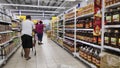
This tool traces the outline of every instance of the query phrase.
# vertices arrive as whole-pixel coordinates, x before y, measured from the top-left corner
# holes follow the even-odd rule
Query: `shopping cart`
[[[33,42],[33,46],[30,50],[32,49],[32,51],[34,54],[35,57],[36,55],[36,50],[35,46],[36,42],[36,38],[35,40],[36,35],[33,35],[33,39],[32,37],[33,41],[32,39]],[[24,54],[24,49],[22,48],[21,55],[23,58]]]

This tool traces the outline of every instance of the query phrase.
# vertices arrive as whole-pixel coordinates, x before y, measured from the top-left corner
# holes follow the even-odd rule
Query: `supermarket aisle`
[[[11,58],[8,62],[3,68],[61,68],[58,66],[63,65],[67,65],[72,67],[70,68],[87,68],[87,67],[76,59],[74,58],[68,53],[63,49],[62,48],[58,46],[44,35],[44,39],[43,37],[44,41],[43,42],[44,44],[40,46],[41,45],[36,45],[37,54],[35,57],[31,51],[31,57],[32,57],[31,59],[27,61],[23,58],[22,58],[20,54],[21,50],[21,48],[19,48],[19,49]],[[64,68],[66,68],[65,66]]]

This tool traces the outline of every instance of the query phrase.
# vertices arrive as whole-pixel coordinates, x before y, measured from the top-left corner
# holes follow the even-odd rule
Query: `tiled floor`
[[[2,67],[5,68],[89,68],[87,67],[81,62],[76,59],[71,55],[63,49],[62,48],[58,46],[44,35],[43,40],[43,42],[44,44],[40,46],[41,45],[36,45],[37,54],[35,57],[34,54],[31,49],[31,53],[30,55],[32,58],[31,59],[27,61],[23,58],[22,58],[20,53],[22,48],[20,47],[18,51],[13,55],[5,66]],[[71,67],[66,67],[66,66],[70,66]],[[65,67],[62,67],[63,66]]]

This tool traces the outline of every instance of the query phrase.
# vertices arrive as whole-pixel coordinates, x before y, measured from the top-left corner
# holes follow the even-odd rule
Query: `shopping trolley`
[[[36,39],[36,35],[33,35],[32,41],[34,42],[32,42],[33,48],[32,46],[32,51],[34,54],[35,57],[36,55],[36,48],[35,47],[36,41],[35,37]],[[24,55],[24,49],[22,47],[21,54],[22,58]],[[31,50],[31,49],[30,48],[30,50]]]

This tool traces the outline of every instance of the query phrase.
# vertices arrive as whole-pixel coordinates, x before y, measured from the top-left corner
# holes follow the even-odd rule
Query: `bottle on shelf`
[[[93,36],[93,42],[94,44],[98,44],[97,41],[98,41],[97,36]]]
[[[104,37],[105,35],[104,40],[104,44],[108,46],[110,46],[111,40],[111,30],[109,29],[105,32]]]
[[[83,57],[84,52],[83,54],[83,48],[85,47],[81,46],[80,45],[79,56]]]
[[[119,31],[118,30],[114,30],[114,32],[112,32],[111,37],[111,46],[116,48],[117,46],[117,40],[119,35]]]
[[[118,8],[114,9],[115,11],[113,13],[113,23],[116,24],[120,24],[120,7],[116,7]]]
[[[112,22],[113,20],[112,21],[113,15],[113,9],[108,10],[111,12],[107,12],[105,13],[106,25],[110,25],[114,23]]]
[[[96,57],[96,62],[95,63],[98,68],[100,68],[100,58],[99,53],[100,55],[100,50],[96,49],[95,53]]]
[[[91,64],[92,60],[92,55],[93,49],[92,46],[88,52],[88,60]]]
[[[88,19],[86,19],[85,22],[85,28],[88,29],[89,28],[89,24],[90,20]]]
[[[120,48],[120,34],[119,32],[117,43],[119,50]],[[120,29],[119,31],[120,32]]]
[[[89,28],[93,28],[93,19],[92,18],[88,18],[90,19],[89,24]]]
[[[96,62],[96,57],[95,48],[93,48],[92,55],[92,63],[95,64]]]
[[[93,43],[93,35],[92,31],[89,31],[89,35],[88,36],[90,37],[89,42],[92,43]]]
[[[101,36],[102,35],[98,36],[98,45],[101,45]]]

